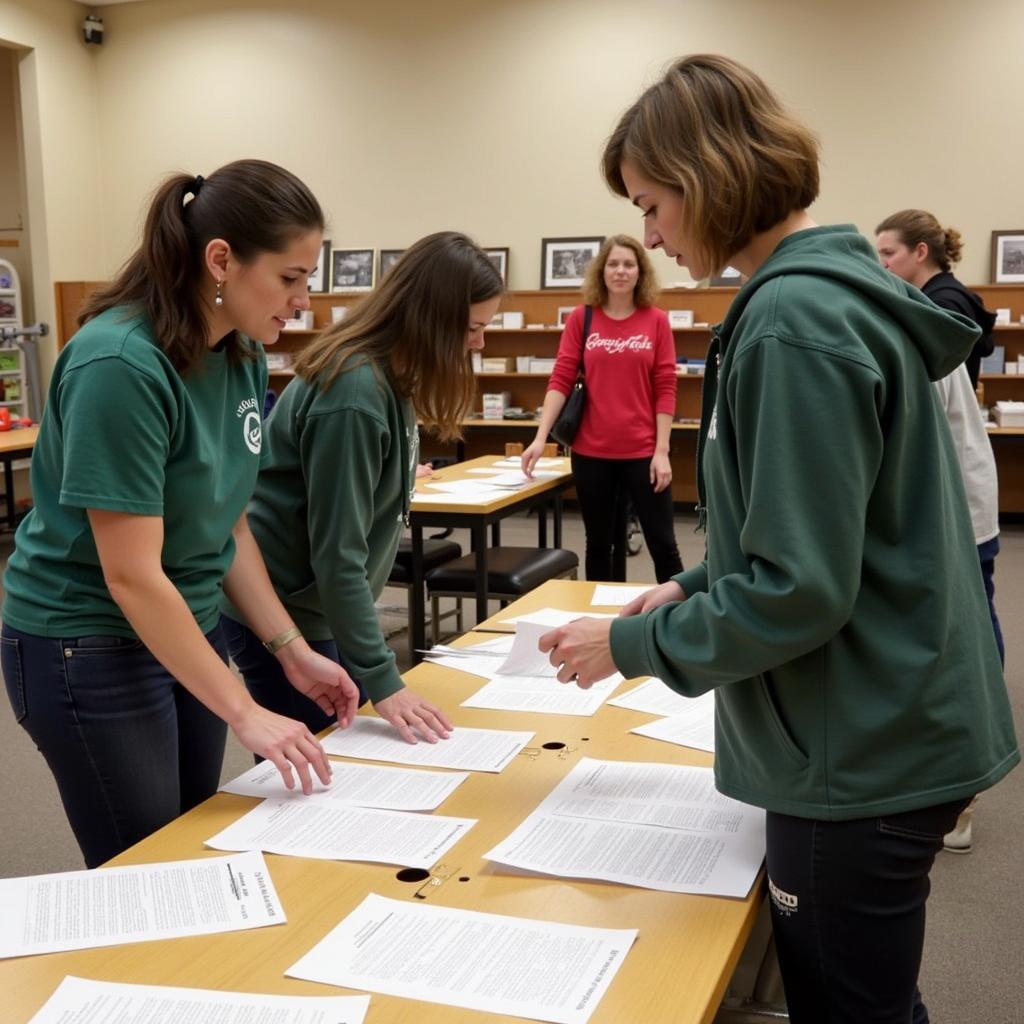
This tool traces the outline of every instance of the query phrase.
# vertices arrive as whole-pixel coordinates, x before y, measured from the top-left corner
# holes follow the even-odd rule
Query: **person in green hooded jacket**
[[[485,253],[463,234],[445,230],[420,239],[393,265],[374,292],[361,301],[344,320],[327,327],[296,360],[294,378],[272,410],[265,427],[266,454],[248,512],[249,522],[278,595],[313,650],[346,667],[376,711],[409,742],[444,740],[452,727],[444,712],[404,685],[394,657],[381,632],[374,604],[387,581],[409,513],[419,454],[417,419],[444,441],[455,438],[476,394],[469,351],[484,348],[484,330],[496,312],[503,289],[501,277]],[[263,707],[300,719],[314,734],[330,724],[331,716],[298,694],[229,601],[223,601],[221,623],[229,651],[254,699]]]
[[[851,226],[818,227],[806,212],[818,193],[818,147],[813,135],[793,119],[757,74],[721,56],[681,58],[623,116],[604,150],[603,173],[611,189],[641,208],[647,247],[662,249],[699,279],[732,265],[746,278],[708,350],[697,464],[699,509],[706,532],[706,561],[639,597],[615,620],[578,620],[541,638],[561,681],[588,686],[617,669],[627,677],[651,675],[688,697],[714,690],[716,702],[716,783],[723,794],[766,809],[767,866],[774,934],[792,1024],[924,1024],[929,1018],[917,988],[931,865],[945,835],[973,795],[1003,778],[1020,760],[956,455],[931,383],[949,374],[970,352],[979,332],[966,318],[944,312],[880,265],[870,243]]]

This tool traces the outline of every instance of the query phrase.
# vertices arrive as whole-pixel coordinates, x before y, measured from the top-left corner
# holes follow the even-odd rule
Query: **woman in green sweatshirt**
[[[818,145],[754,73],[720,56],[681,59],[626,112],[606,145],[603,174],[612,189],[641,208],[647,247],[661,248],[698,279],[733,265],[748,279],[714,334],[707,363],[697,464],[699,505],[707,533],[705,562],[641,596],[616,621],[582,620],[541,638],[563,680],[588,685],[617,668],[627,677],[652,675],[689,697],[714,689],[716,700],[716,781],[722,793],[766,809],[767,864],[775,938],[793,1024],[921,1024],[929,1019],[917,989],[930,868],[947,832],[972,795],[1000,780],[1020,760],[956,456],[931,384],[961,363],[979,334],[973,323],[940,310],[881,266],[870,244],[851,226],[819,228],[805,212],[818,193]]]
[[[280,599],[315,650],[346,666],[376,709],[407,741],[444,739],[452,727],[444,713],[405,687],[379,627],[374,605],[387,581],[408,515],[418,459],[417,419],[445,440],[456,437],[476,392],[468,351],[484,348],[483,330],[498,309],[503,281],[486,254],[462,234],[442,231],[417,241],[345,320],[328,327],[295,362],[296,379],[285,389],[264,426],[265,455],[248,518]],[[286,709],[315,732],[329,725],[330,718],[309,700],[294,697],[275,659],[270,658],[230,604],[224,603],[222,623],[230,653],[255,699],[268,709]]]

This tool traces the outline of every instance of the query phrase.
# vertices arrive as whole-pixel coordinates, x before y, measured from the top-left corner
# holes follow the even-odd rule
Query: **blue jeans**
[[[927,1024],[929,1017],[916,986],[925,936],[925,907],[930,888],[929,875],[935,856],[969,800],[959,800],[913,811],[856,820],[834,822],[805,819],[769,812],[766,818],[767,869],[773,929],[791,1024]]]
[[[249,628],[222,614],[220,624],[230,657],[241,673],[246,686],[254,700],[262,706],[280,715],[303,722],[312,733],[317,734],[335,721],[334,716],[325,714],[318,705],[295,689],[288,680],[277,659],[267,651],[260,640]],[[351,671],[340,656],[336,643],[332,641],[307,641],[314,651],[341,665],[352,675]],[[367,699],[361,685],[353,675],[353,680],[359,688],[360,707]]]
[[[17,721],[24,727],[44,757],[56,781],[67,817],[89,868],[96,867],[211,796],[218,787],[226,737],[226,725],[171,676],[139,640],[113,636],[92,636],[58,639],[26,634],[4,623],[0,645],[0,659],[8,696]],[[227,655],[218,629],[206,637],[224,661]]]
[[[998,536],[984,543],[977,546],[984,584],[991,618],[1001,662],[1005,665],[1005,650],[1003,637],[994,602],[994,562],[999,550],[999,541]]]

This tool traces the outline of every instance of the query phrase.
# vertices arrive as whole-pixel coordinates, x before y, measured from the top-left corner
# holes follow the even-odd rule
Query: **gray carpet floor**
[[[934,1024],[1017,1024],[1024,1021],[1024,987],[1020,980],[1021,932],[1024,927],[1024,904],[1019,869],[1024,841],[1024,769],[1018,769],[981,799],[974,821],[974,851],[968,855],[940,854],[933,872],[928,932],[920,985]],[[30,740],[16,724],[5,699],[0,703],[0,878],[82,868],[81,858],[64,816],[51,775]],[[1002,551],[996,563],[997,602],[1007,646],[1007,679],[1019,735],[1024,735],[1024,525],[1004,526],[1001,538]],[[685,565],[692,564],[702,556],[703,542],[692,517],[678,516],[676,531]],[[404,625],[404,591],[387,590],[382,598],[382,623],[389,631]],[[511,518],[503,527],[503,543],[535,544],[535,522]],[[231,779],[251,763],[248,753],[230,737],[223,777]],[[583,532],[577,514],[567,515],[563,544],[583,554]],[[651,561],[644,549],[627,563],[630,580],[653,580]],[[400,632],[391,641],[402,664],[408,665],[406,637]],[[5,564],[11,545],[10,534],[0,536],[0,564]],[[472,623],[472,611],[467,601],[467,629]]]

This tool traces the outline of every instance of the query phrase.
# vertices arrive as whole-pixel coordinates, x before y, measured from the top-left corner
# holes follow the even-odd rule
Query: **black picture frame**
[[[484,252],[495,266],[501,276],[503,287],[508,287],[508,269],[509,255],[510,251],[509,247],[482,247]]]
[[[582,285],[587,265],[597,254],[604,241],[604,236],[585,236],[581,237],[542,238],[541,273],[540,289],[560,289],[569,288],[578,289]]]
[[[405,249],[382,249],[379,251],[378,274],[378,281],[382,280],[384,276],[405,252]]]
[[[370,248],[335,248],[331,254],[331,267],[330,288],[331,292],[351,292],[370,291],[374,286],[374,250]]]
[[[321,247],[321,252],[318,264],[307,280],[309,293],[320,294],[328,292],[329,278],[328,274],[330,265],[331,239],[323,239]]]

